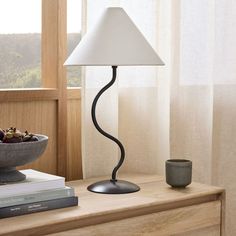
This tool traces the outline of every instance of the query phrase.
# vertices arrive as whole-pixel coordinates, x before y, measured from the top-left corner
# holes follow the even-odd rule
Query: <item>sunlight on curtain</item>
[[[82,92],[83,96],[82,105],[82,146],[83,173],[85,177],[89,177],[103,175],[109,175],[118,160],[118,150],[116,144],[101,135],[95,128],[92,122],[91,115],[91,106],[94,98],[100,89],[111,80],[112,72],[111,67],[95,67],[86,67],[82,84]],[[118,88],[116,83],[107,91],[102,95],[98,102],[96,113],[98,122],[102,128],[102,129],[116,137],[118,136]],[[95,1],[89,0],[83,2],[85,15],[86,16],[84,28],[88,31],[92,28],[103,11],[105,7],[112,6],[112,4],[116,4],[117,1],[105,0]]]
[[[212,142],[212,114],[213,110],[212,97],[212,83],[213,53],[212,39],[214,38],[214,23],[213,19],[214,5],[212,1],[207,1],[204,5],[201,1],[193,0],[188,1],[182,1],[172,6],[176,13],[179,11],[181,15],[175,15],[172,20],[176,22],[175,43],[179,51],[175,56],[174,62],[175,66],[179,67],[179,73],[175,73],[172,80],[171,107],[171,135],[171,158],[184,158],[194,160],[193,171],[194,179],[202,182],[211,183]]]
[[[236,2],[231,0],[227,1],[213,1],[183,0],[173,4],[173,21],[177,22],[175,30],[175,38],[177,38],[175,53],[173,63],[179,72],[174,75],[172,79],[171,98],[171,157],[186,157],[193,160],[193,173],[194,179],[201,182],[214,184],[226,188],[226,236],[235,235],[236,229],[235,221],[236,213],[236,186],[235,177],[236,161],[235,157],[236,151],[236,71],[235,67],[236,61],[236,20],[235,16],[236,8]]]
[[[236,226],[235,222],[236,216],[236,183],[235,179],[236,161],[236,79],[236,14],[235,16],[236,8],[236,2],[232,0],[227,1],[215,1],[215,48],[213,78],[214,87],[213,106],[213,165],[212,182],[215,184],[220,185],[226,188],[226,210],[226,236],[234,236],[236,231]]]
[[[119,80],[119,137],[125,143],[127,158],[121,171],[128,172],[159,173],[164,173],[164,160],[169,157],[169,135],[165,131],[169,129],[168,110],[162,110],[162,105],[159,98],[160,85],[158,78],[158,71],[164,70],[160,67],[154,66],[140,67],[120,67]],[[166,64],[168,64],[165,57],[158,52],[158,39],[160,35],[158,24],[160,19],[158,13],[160,2],[153,0],[148,1],[136,0],[127,1],[123,0],[121,5],[135,23],[140,30],[145,36],[149,42]],[[162,123],[158,118],[161,111],[164,119]],[[166,145],[162,146],[164,139]]]

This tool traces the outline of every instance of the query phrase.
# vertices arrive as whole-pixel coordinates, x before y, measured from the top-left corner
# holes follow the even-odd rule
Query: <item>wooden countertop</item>
[[[142,189],[138,192],[130,194],[114,195],[98,194],[87,191],[87,186],[92,183],[107,178],[99,178],[68,182],[67,185],[74,187],[79,198],[79,204],[77,207],[73,207],[37,213],[9,218],[3,219],[0,220],[0,235],[14,235],[15,232],[18,235],[41,235],[58,232],[75,228],[127,218],[151,213],[153,211],[157,212],[211,201],[219,199],[224,191],[222,188],[205,185],[197,183],[193,183],[184,189],[173,189],[166,184],[162,177],[154,175],[132,174],[120,175],[120,179],[124,179],[138,184]]]

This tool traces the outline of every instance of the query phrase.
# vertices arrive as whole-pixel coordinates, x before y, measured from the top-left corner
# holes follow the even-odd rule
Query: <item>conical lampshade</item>
[[[123,9],[116,7],[112,7],[105,10],[100,19],[92,30],[84,36],[80,42],[66,61],[64,65],[78,65],[93,66],[112,65],[116,66],[129,65],[164,65],[164,64],[157,54],[144,37]]]

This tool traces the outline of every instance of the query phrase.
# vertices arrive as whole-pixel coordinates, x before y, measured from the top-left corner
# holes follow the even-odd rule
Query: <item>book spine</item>
[[[70,197],[52,200],[38,202],[13,206],[8,207],[0,208],[0,218],[4,218],[16,216],[33,213],[62,208],[79,205],[78,204],[78,197],[76,196],[72,197]]]
[[[71,197],[75,195],[74,189],[69,187],[67,187],[60,189],[56,189],[41,191],[31,194],[21,195],[5,197],[6,198],[0,198],[0,208],[5,207],[16,205],[26,204],[36,202],[49,200],[61,198]]]

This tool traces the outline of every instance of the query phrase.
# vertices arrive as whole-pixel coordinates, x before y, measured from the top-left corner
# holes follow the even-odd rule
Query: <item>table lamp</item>
[[[117,71],[117,66],[136,66],[159,65],[165,65],[144,37],[123,9],[118,7],[112,7],[104,9],[105,10],[93,29],[85,35],[66,61],[64,65],[97,66],[112,66],[112,80],[100,90],[94,99],[92,106],[91,113],[93,124],[100,133],[117,144],[120,150],[120,158],[118,164],[113,168],[111,179],[97,182],[88,186],[88,190],[96,193],[115,194],[132,193],[140,190],[139,186],[133,183],[123,180],[118,180],[116,176],[118,171],[125,159],[125,150],[122,144],[119,140],[103,130],[99,125],[96,118],[96,104],[100,97],[107,89],[113,85],[116,79]]]

